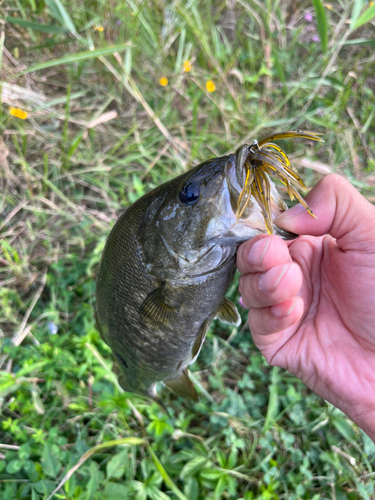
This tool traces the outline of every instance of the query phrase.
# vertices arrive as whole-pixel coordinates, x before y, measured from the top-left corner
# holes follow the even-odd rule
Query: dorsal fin
[[[228,298],[224,298],[217,311],[216,312],[216,317],[221,321],[227,324],[237,326],[241,325],[241,318],[239,314],[236,306]]]
[[[190,399],[194,401],[199,401],[199,397],[197,392],[192,382],[189,377],[189,372],[186,368],[185,370],[179,373],[176,377],[171,379],[163,380],[163,382],[171,391],[180,396]]]
[[[178,306],[171,305],[167,303],[164,298],[163,285],[150,293],[146,298],[141,307],[140,312],[140,316],[143,321],[147,323],[157,324],[163,326],[170,326],[173,315],[178,309]]]

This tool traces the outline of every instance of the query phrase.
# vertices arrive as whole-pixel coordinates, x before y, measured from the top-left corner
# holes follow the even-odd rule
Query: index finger
[[[260,235],[240,245],[237,254],[237,268],[241,274],[245,274],[259,272],[263,272],[275,266],[291,262],[292,261],[287,244],[279,236],[273,235]]]

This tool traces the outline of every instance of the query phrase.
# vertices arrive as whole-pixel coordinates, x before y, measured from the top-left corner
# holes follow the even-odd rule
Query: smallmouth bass
[[[241,320],[235,305],[224,296],[234,276],[236,251],[241,243],[259,234],[274,233],[285,239],[293,239],[295,235],[287,233],[273,224],[273,219],[287,209],[271,178],[276,177],[285,185],[291,199],[296,198],[313,214],[297,189],[306,187],[282,149],[271,141],[291,137],[301,137],[322,142],[319,134],[297,130],[273,135],[259,142],[242,146],[233,154],[208,160],[153,190],[136,201],[116,222],[106,242],[97,279],[95,314],[98,330],[113,352],[120,372],[119,381],[124,390],[150,397],[159,402],[156,390],[156,382],[161,381],[176,394],[198,401],[198,394],[189,377],[188,367],[197,358],[210,324],[215,317],[226,323],[238,326]]]

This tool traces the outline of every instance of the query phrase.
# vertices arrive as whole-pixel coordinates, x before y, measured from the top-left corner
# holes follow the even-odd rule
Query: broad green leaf
[[[29,443],[24,443],[20,448],[18,453],[19,457],[21,460],[25,460],[28,459],[32,452],[31,448]]]
[[[125,50],[129,47],[130,43],[126,41],[126,43],[110,46],[109,46],[91,51],[82,52],[68,55],[61,58],[48,61],[32,66],[14,76],[14,77],[18,77],[24,74],[37,71],[51,67],[63,64],[67,64],[74,63],[79,61],[91,59],[105,55],[111,54],[117,52],[121,52]]]
[[[374,485],[372,481],[367,484],[365,484],[361,481],[358,479],[356,479],[356,485],[358,490],[357,490],[359,494],[361,499],[366,500],[373,500],[374,496],[373,494],[374,492]]]
[[[340,463],[339,458],[337,453],[329,452],[323,452],[319,454],[319,459],[322,461],[329,463],[334,469],[338,469],[340,467]]]
[[[125,470],[125,465],[127,462],[127,456],[129,452],[126,448],[120,452],[112,457],[107,464],[107,478],[109,479],[112,477],[118,479],[124,474]]]
[[[38,371],[39,370],[47,364],[49,362],[46,360],[44,361],[40,361],[24,367],[25,368],[21,368],[16,374],[16,376],[17,378],[22,377],[34,371]]]
[[[360,431],[361,437],[362,437],[364,453],[368,456],[375,456],[375,444],[370,437],[361,430]]]
[[[158,488],[157,487],[153,485],[149,485],[147,488],[147,493],[150,500],[170,500],[170,497],[168,496]]]
[[[32,489],[32,493],[31,500],[39,500],[40,498],[39,496],[34,489]]]
[[[223,493],[226,488],[227,476],[226,474],[225,474],[221,476],[216,486],[215,491],[215,498],[221,498],[221,497]]]
[[[0,396],[4,397],[18,389],[21,385],[12,374],[5,372],[0,372]]]
[[[238,456],[238,449],[235,447],[233,447],[228,458],[227,467],[229,469],[234,469],[236,465]]]
[[[45,495],[51,492],[53,488],[54,484],[54,482],[48,479],[45,478],[41,480],[34,483],[33,484],[33,488],[39,493]]]
[[[235,493],[237,489],[237,480],[229,475],[227,475],[226,482],[226,491],[231,495],[235,495]]]
[[[355,434],[353,429],[353,425],[350,423],[346,417],[338,415],[336,417],[336,415],[332,418],[332,422],[334,426],[347,441],[350,442],[354,443],[356,439],[355,438]]]
[[[208,461],[205,457],[197,456],[188,462],[183,468],[180,474],[181,478],[184,479],[191,477],[195,475],[206,465]]]
[[[51,26],[34,22],[24,20],[24,19],[9,16],[5,19],[7,23],[18,25],[25,28],[34,30],[34,31],[51,33],[58,34],[63,34],[68,32],[65,28],[56,26]]]
[[[23,461],[17,458],[18,459],[14,459],[9,462],[6,468],[6,472],[9,474],[15,474],[18,472],[19,472],[23,465]]]
[[[128,489],[125,485],[121,484],[113,483],[109,482],[111,483],[106,484],[104,491],[104,496],[105,500],[125,500],[129,499],[130,500],[132,497]]]
[[[87,492],[85,500],[91,500],[91,499],[98,489],[99,485],[98,465],[97,465],[95,461],[91,461],[89,469],[90,475],[90,479],[87,484],[86,488]]]
[[[39,476],[39,475],[36,471],[36,467],[35,462],[34,462],[31,460],[25,460],[25,461],[23,465],[23,469],[28,475],[30,479],[31,477],[29,476],[34,475],[34,477],[40,477]],[[36,473],[36,476],[35,475]]]
[[[43,470],[45,474],[51,477],[56,478],[61,468],[61,464],[58,458],[58,447],[49,443],[45,443],[45,444],[42,456],[42,462]]]
[[[140,482],[137,483],[139,483],[138,485],[137,492],[134,498],[134,500],[147,500],[148,495],[147,492],[147,486]]]
[[[375,17],[375,4],[370,7],[359,17],[355,23],[352,28],[354,30],[360,27],[371,20]]]
[[[43,403],[40,397],[37,389],[31,391],[32,393],[32,397],[35,410],[37,414],[41,415],[45,413],[45,411]]]
[[[206,479],[210,481],[216,481],[221,477],[226,474],[226,473],[221,470],[218,469],[204,468],[200,471],[200,475],[199,473],[200,478]]]
[[[224,451],[224,450],[219,449],[216,453],[217,460],[220,467],[225,468],[226,464],[226,455]]]
[[[191,500],[197,500],[199,496],[199,484],[196,478],[192,477],[191,477],[184,481],[184,492],[188,499]]]
[[[324,53],[326,52],[328,43],[328,31],[327,22],[323,5],[321,0],[312,0],[315,9],[317,20],[319,34],[322,51]]]

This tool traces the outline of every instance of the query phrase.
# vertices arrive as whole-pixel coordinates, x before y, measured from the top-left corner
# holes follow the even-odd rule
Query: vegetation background
[[[342,413],[307,390],[303,384],[283,370],[269,367],[252,343],[243,309],[243,326],[237,329],[215,323],[192,370],[202,400],[194,405],[162,389],[162,396],[172,415],[168,416],[154,403],[121,391],[111,370],[113,357],[95,329],[93,315],[95,277],[105,240],[119,213],[144,193],[202,160],[227,153],[250,139],[297,127],[323,132],[325,144],[283,141],[309,188],[330,170],[347,177],[370,201],[375,201],[375,5],[361,1],[342,0],[330,3],[302,0],[200,0],[11,0],[0,2],[0,60],[1,66],[0,155],[0,499],[120,500],[287,499],[375,499],[375,444]],[[228,293],[238,304],[237,282]]]

